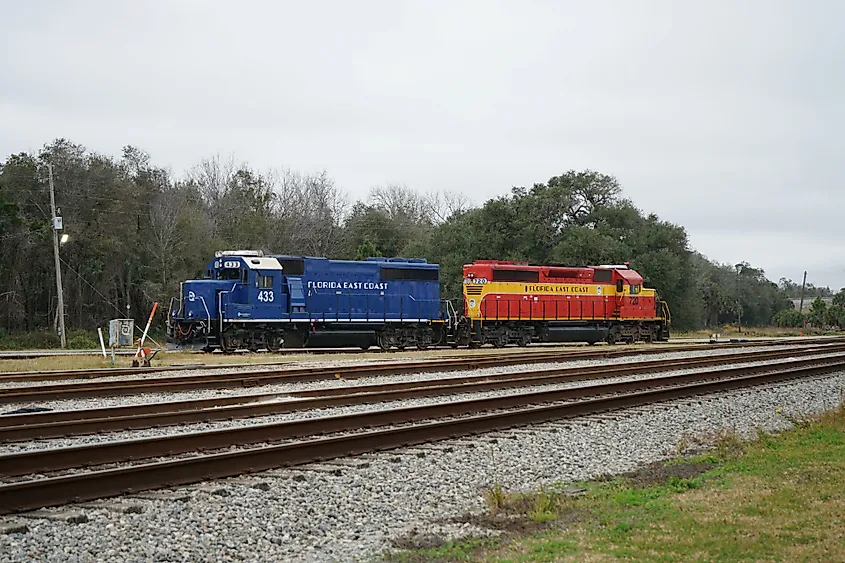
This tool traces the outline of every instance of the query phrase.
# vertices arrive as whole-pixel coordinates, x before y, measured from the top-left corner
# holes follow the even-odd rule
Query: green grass
[[[405,562],[410,563],[423,560],[428,561],[470,561],[474,560],[476,552],[496,545],[496,540],[486,539],[471,539],[457,542],[447,542],[438,547],[419,549],[412,551],[408,551],[392,553],[387,555],[386,559],[390,561]]]
[[[733,338],[765,338],[811,336],[820,336],[841,334],[841,332],[820,330],[811,327],[806,329],[796,328],[770,327],[743,327],[742,332],[739,331],[736,325],[726,325],[728,326],[717,327],[706,329],[687,331],[672,331],[672,338],[709,338],[713,333],[718,333],[722,339]]]
[[[0,350],[24,350],[47,349],[56,349],[62,347],[58,334],[52,331],[32,331],[28,332],[0,333]],[[69,349],[92,349],[100,347],[97,331],[86,331],[74,329],[68,331],[67,345]],[[108,338],[107,329],[104,333],[104,339]]]
[[[7,332],[0,328],[0,350],[12,351],[17,350],[36,350],[57,349],[61,347],[60,337],[54,330],[42,330],[22,332]],[[100,348],[99,337],[96,330],[68,329],[67,336],[67,348],[73,350],[87,350]],[[164,343],[166,337],[163,331],[151,329],[147,336],[147,342],[154,346],[154,342]],[[109,334],[107,325],[102,327],[104,342],[107,346]],[[136,326],[134,341],[140,338],[143,326]]]
[[[794,429],[778,435],[759,434],[756,440],[742,444],[729,432],[721,435],[709,454],[640,470],[633,475],[581,484],[587,492],[575,498],[561,493],[562,487],[547,489],[531,495],[504,493],[498,501],[497,515],[488,515],[488,523],[522,521],[536,524],[532,529],[506,529],[499,539],[448,543],[441,552],[432,549],[404,552],[408,561],[472,560],[491,561],[789,561],[845,561],[845,503],[841,486],[845,480],[845,408],[841,408],[811,420],[800,420]]]

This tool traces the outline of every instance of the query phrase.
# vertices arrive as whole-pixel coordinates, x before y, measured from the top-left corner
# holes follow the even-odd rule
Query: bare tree
[[[469,198],[462,192],[448,191],[438,191],[428,195],[428,204],[432,221],[436,224],[441,224],[454,215],[463,213],[467,211],[472,207]]]
[[[187,200],[185,192],[177,186],[170,186],[156,195],[150,204],[149,214],[150,222],[150,231],[148,239],[148,250],[156,260],[160,268],[162,286],[166,286],[168,281],[169,263],[176,255],[175,251],[179,241],[178,225],[181,213]]]
[[[332,255],[341,232],[342,221],[349,208],[348,197],[325,172],[304,175],[290,170],[276,171],[271,175],[275,196],[274,202],[278,228],[278,235],[275,240],[281,252],[294,254]]]
[[[414,222],[428,222],[431,218],[431,205],[429,200],[426,196],[415,191],[402,184],[388,184],[372,188],[370,192],[371,205],[386,212],[391,219],[408,220]]]
[[[211,236],[217,236],[221,229],[224,215],[227,210],[224,201],[235,176],[237,169],[234,159],[230,157],[222,161],[221,156],[217,155],[211,158],[203,160],[189,171],[187,175],[188,181],[194,184],[208,207],[210,216],[212,220],[212,229]]]

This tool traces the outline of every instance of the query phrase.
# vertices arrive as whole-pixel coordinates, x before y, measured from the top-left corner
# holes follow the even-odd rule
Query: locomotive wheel
[[[609,345],[613,345],[617,343],[618,339],[618,334],[612,331],[606,336],[606,341]]]
[[[383,350],[390,350],[393,346],[393,339],[391,335],[385,332],[383,332],[378,335],[377,340],[377,345]]]
[[[224,332],[221,336],[221,347],[224,352],[233,352],[242,347],[243,345],[243,339],[236,335],[232,332]]]
[[[266,337],[267,347],[268,351],[273,352],[277,352],[281,349],[282,345],[282,340],[280,336],[273,334],[275,335],[269,335]]]
[[[531,342],[531,337],[528,335],[523,335],[519,337],[517,344],[521,347],[527,347]]]
[[[416,347],[420,350],[425,350],[429,348],[434,343],[431,336],[431,332],[422,329],[418,330],[415,336],[415,341]]]

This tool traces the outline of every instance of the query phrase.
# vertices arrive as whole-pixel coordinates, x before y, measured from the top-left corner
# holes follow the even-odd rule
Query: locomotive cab
[[[172,298],[168,322],[169,336],[177,345],[205,349],[210,349],[217,344],[217,324],[229,313],[229,309],[235,307],[233,314],[240,316],[244,314],[236,308],[245,306],[249,303],[250,285],[263,286],[254,288],[253,293],[263,290],[268,291],[275,298],[274,287],[265,288],[266,282],[253,273],[245,261],[250,259],[262,260],[262,253],[255,251],[224,251],[217,253],[204,272],[202,279],[190,280],[182,283],[177,307],[176,298]]]

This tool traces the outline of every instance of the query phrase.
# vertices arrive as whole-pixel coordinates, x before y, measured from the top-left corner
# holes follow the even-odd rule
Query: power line
[[[76,274],[78,278],[91,288],[94,292],[102,298],[104,302],[110,306],[122,317],[124,312],[116,305],[109,301],[109,299],[105,296],[92,284],[77,271],[61,258],[61,262],[70,270]],[[153,341],[158,346],[161,348],[162,346],[148,335],[147,338]],[[138,326],[134,326],[138,332],[142,332]]]

